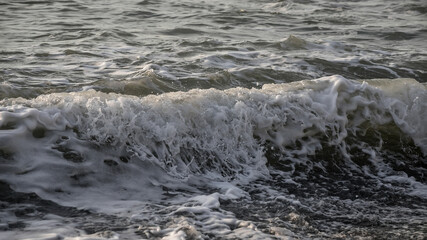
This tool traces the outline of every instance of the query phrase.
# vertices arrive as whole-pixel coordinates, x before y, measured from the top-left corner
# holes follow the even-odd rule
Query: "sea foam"
[[[354,81],[337,76],[284,84],[265,85],[260,89],[235,88],[224,90],[195,90],[142,97],[103,93],[92,90],[80,92],[46,94],[33,99],[13,98],[1,100],[0,125],[0,150],[1,180],[8,181],[15,190],[36,193],[40,196],[63,204],[117,213],[132,211],[136,219],[145,218],[140,213],[150,202],[167,201],[176,205],[165,210],[174,215],[195,215],[195,221],[205,222],[207,231],[215,231],[220,235],[237,234],[232,229],[242,225],[249,231],[250,223],[246,225],[225,211],[219,210],[220,202],[249,197],[240,187],[259,179],[267,179],[276,167],[287,174],[290,183],[294,176],[303,177],[315,168],[327,171],[330,163],[377,177],[385,182],[396,181],[409,184],[411,193],[424,198],[424,186],[417,177],[398,177],[388,157],[405,153],[405,148],[413,149],[414,159],[399,159],[411,165],[411,161],[424,161],[427,150],[427,131],[423,119],[427,118],[427,93],[424,85],[410,79]],[[187,222],[188,228],[182,232],[179,224],[158,234],[177,238],[197,233],[194,223]],[[200,192],[200,188],[217,189],[209,194]],[[263,234],[254,231],[245,233],[251,235]]]

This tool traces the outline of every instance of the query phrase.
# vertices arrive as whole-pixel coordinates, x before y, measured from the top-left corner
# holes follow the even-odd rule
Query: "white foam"
[[[250,197],[236,184],[247,184],[256,179],[269,177],[265,147],[270,146],[291,162],[311,166],[310,157],[322,148],[321,136],[327,136],[331,146],[336,146],[347,159],[351,160],[351,154],[347,152],[347,139],[368,124],[373,127],[391,123],[410,137],[427,154],[427,130],[423,121],[427,116],[427,94],[424,86],[412,80],[404,79],[361,82],[351,81],[339,76],[334,76],[315,80],[283,84],[264,85],[262,89],[235,88],[222,91],[213,89],[152,95],[142,98],[116,94],[107,94],[90,90],[82,92],[43,95],[33,99],[4,99],[0,103],[3,108],[0,114],[0,147],[4,154],[14,156],[1,159],[1,179],[9,181],[16,190],[37,193],[44,198],[51,199],[63,204],[88,208],[116,214],[128,211],[127,216],[136,219],[147,219],[145,208],[163,198],[164,192],[179,193],[167,200],[171,205],[168,216],[177,221],[162,231],[161,235],[176,239],[184,238],[190,234],[201,235],[191,230],[201,222],[203,231],[225,236],[244,236],[258,238],[266,237],[250,225],[245,225],[232,214],[220,209],[220,200],[232,200]],[[363,150],[375,159],[378,146],[368,146]],[[414,194],[422,196],[423,185],[412,184]],[[297,203],[292,197],[273,194],[277,199]],[[207,194],[198,190],[203,186],[215,190]],[[185,231],[181,228],[184,220],[188,226]],[[127,164],[119,159],[124,156],[128,157]],[[186,213],[194,216],[180,220]],[[384,163],[377,163],[380,169]]]
[[[257,137],[263,142],[268,141],[280,149],[300,141],[304,142],[301,148],[283,153],[300,156],[300,160],[321,148],[317,134],[330,134],[330,143],[336,145],[345,144],[345,140],[349,133],[367,121],[373,124],[384,124],[392,121],[412,138],[426,152],[427,131],[420,117],[426,114],[426,98],[425,87],[410,80],[381,81],[377,89],[365,84],[350,81],[340,77],[330,77],[312,81],[304,81],[292,84],[266,85],[261,90],[237,88],[224,91],[214,90],[193,90],[186,93],[179,92],[141,98],[112,94],[104,94],[92,90],[77,93],[44,95],[32,100],[15,99],[3,101],[3,105],[14,104],[1,114],[0,123],[4,125],[10,122],[17,125],[14,129],[2,130],[3,145],[23,153],[23,142],[37,150],[46,149],[44,139],[35,141],[28,135],[38,127],[51,131],[64,131],[70,134],[68,129],[77,128],[81,137],[88,140],[95,137],[97,144],[108,144],[117,148],[117,151],[129,152],[139,159],[151,162],[165,169],[174,176],[184,177],[197,172],[214,177],[233,176],[242,170],[241,176],[255,178],[268,174],[263,155],[264,150]],[[17,107],[24,105],[29,107]]]

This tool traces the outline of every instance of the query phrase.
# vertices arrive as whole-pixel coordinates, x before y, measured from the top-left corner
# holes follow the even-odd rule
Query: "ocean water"
[[[0,239],[63,239],[67,240],[150,239],[425,239],[427,231],[427,5],[423,0],[328,1],[324,0],[217,0],[213,1],[95,0],[2,0],[0,4]]]

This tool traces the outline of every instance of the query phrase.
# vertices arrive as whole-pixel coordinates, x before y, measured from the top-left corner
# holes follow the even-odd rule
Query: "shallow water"
[[[422,1],[278,1],[136,1],[65,1],[17,1],[0,3],[0,217],[0,238],[9,239],[353,239],[422,239],[427,230],[426,185],[427,128],[425,122],[427,111],[427,44],[427,5]]]

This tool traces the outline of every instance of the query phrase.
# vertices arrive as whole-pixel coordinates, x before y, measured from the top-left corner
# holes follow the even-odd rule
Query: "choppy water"
[[[427,230],[427,121],[427,4],[422,1],[324,1],[320,0],[268,1],[233,0],[225,1],[100,1],[1,1],[0,10],[0,239],[324,239],[423,239]]]

